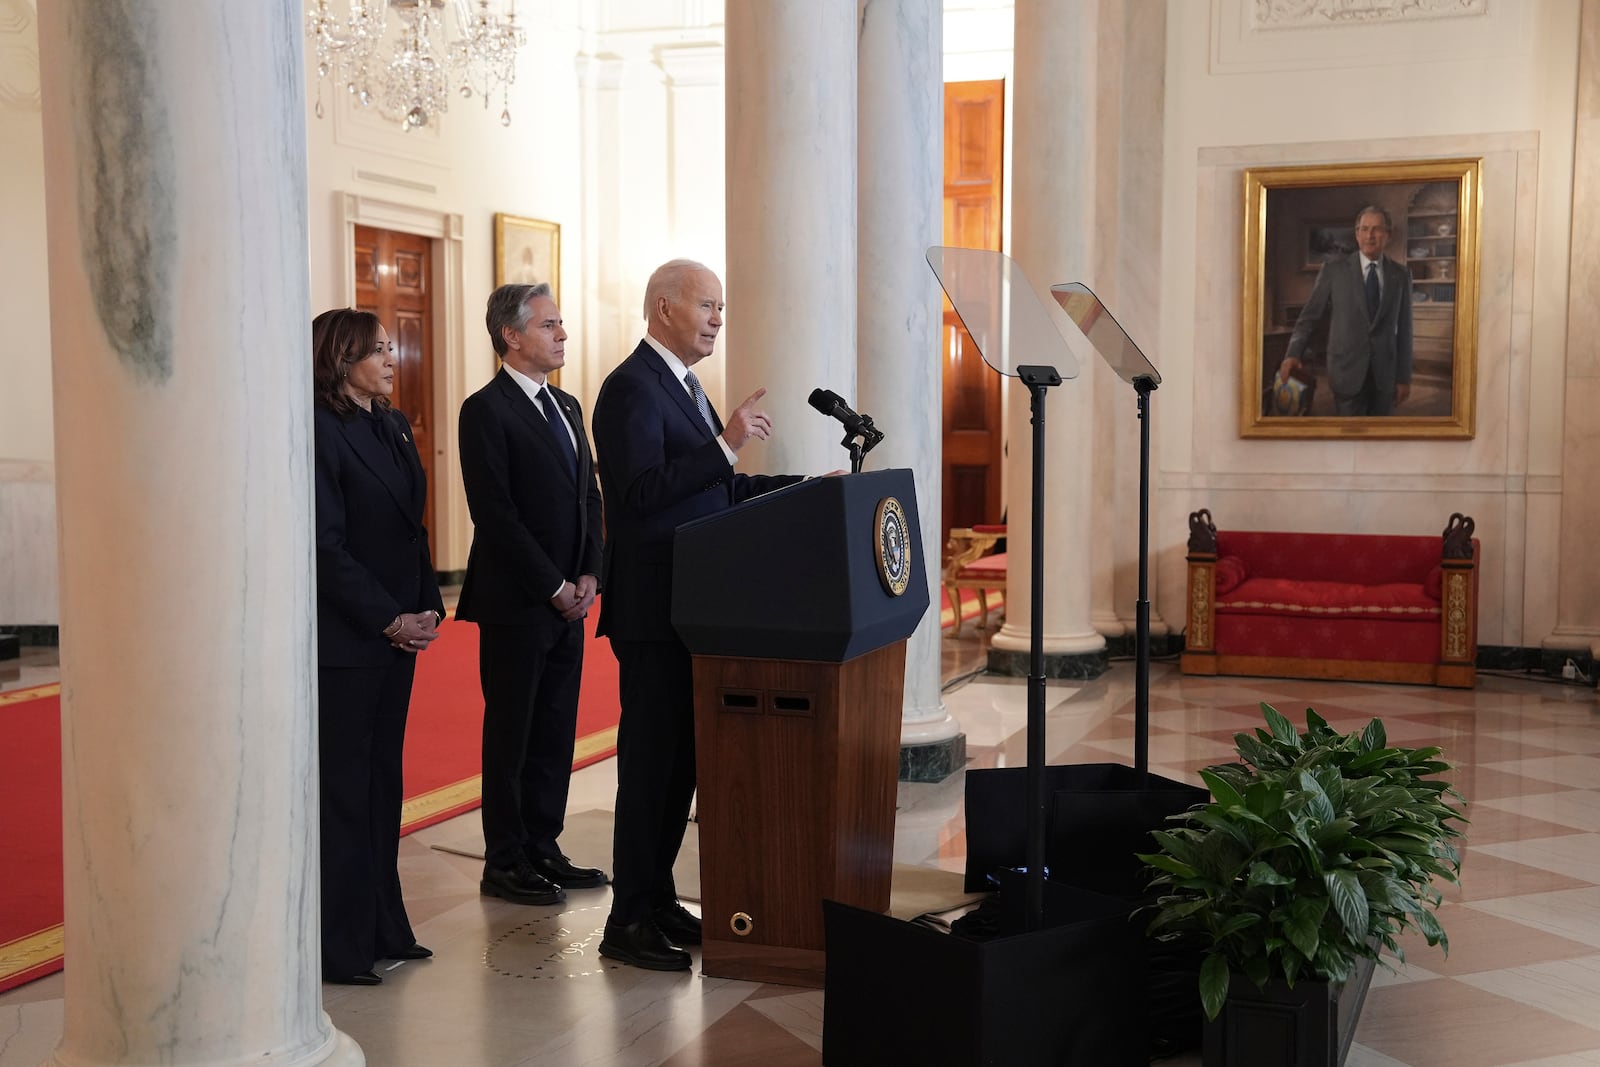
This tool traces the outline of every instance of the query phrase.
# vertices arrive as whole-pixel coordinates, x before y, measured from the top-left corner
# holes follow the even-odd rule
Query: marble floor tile
[[[1446,902],[1438,911],[1438,918],[1448,937],[1449,952],[1438,946],[1428,946],[1420,934],[1409,933],[1400,939],[1406,962],[1441,976],[1448,977],[1593,955],[1593,945],[1591,941],[1542,929],[1484,909],[1498,901],[1465,904]],[[1590,936],[1600,935],[1600,923],[1594,923]],[[1501,898],[1521,901],[1528,898]]]
[[[1356,1038],[1363,1046],[1411,1067],[1495,1067],[1531,1058],[1600,1050],[1600,1031],[1549,1012],[1449,979],[1385,987],[1382,996],[1369,996],[1359,1021]]]
[[[1600,887],[1583,888],[1473,902],[1463,905],[1467,909],[1514,921],[1519,924],[1560,938],[1600,947]]]
[[[1441,890],[1448,901],[1472,901],[1577,888],[1593,884],[1592,880],[1574,876],[1539,865],[1516,861],[1516,856],[1503,856],[1490,850],[1494,847],[1470,842],[1462,851],[1462,862],[1459,886],[1440,885]],[[1507,843],[1506,848],[1519,847],[1517,842]]]
[[[1457,980],[1480,989],[1532,1006],[1584,1025],[1600,1027],[1600,954],[1566,960],[1462,976]]]
[[[1478,852],[1500,857],[1521,864],[1559,873],[1592,885],[1600,884],[1600,834],[1569,834],[1556,837],[1482,845]]]
[[[1530,814],[1539,807],[1524,808],[1525,803],[1542,798],[1511,797],[1498,800],[1482,800],[1467,804],[1466,813],[1469,822],[1462,828],[1471,844],[1489,844],[1507,841],[1558,836],[1564,833],[1580,833],[1600,828],[1546,820]]]
[[[1496,798],[1483,801],[1478,811],[1469,813],[1475,826],[1489,814],[1491,809],[1590,832],[1600,832],[1600,789],[1586,789]],[[1517,836],[1528,838],[1553,835],[1526,833]]]
[[[1600,785],[1600,756],[1578,754],[1539,758],[1517,759],[1487,764],[1487,768],[1516,774],[1528,778],[1556,783],[1579,789],[1593,789]]]

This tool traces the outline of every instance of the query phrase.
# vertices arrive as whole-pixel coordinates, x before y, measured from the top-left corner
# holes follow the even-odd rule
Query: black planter
[[[1006,921],[1012,931],[983,942],[825,900],[826,944],[823,1062],[828,1067],[881,1067],[886,1064],[1021,1067],[1094,1064],[1098,1067],[1143,1067],[1149,1058],[1144,1015],[1142,934],[1123,901],[1055,884],[1046,884],[1044,929],[1018,933],[1020,908]]]
[[[1228,997],[1218,1018],[1205,1024],[1203,1067],[1343,1067],[1377,961],[1362,959],[1349,980],[1341,984],[1304,980],[1291,987],[1271,982],[1263,991],[1238,974],[1231,977]]]

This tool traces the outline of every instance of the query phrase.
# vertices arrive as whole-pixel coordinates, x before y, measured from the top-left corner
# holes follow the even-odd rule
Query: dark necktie
[[[547,385],[538,390],[536,395],[545,415],[549,428],[556,439],[559,450],[565,459],[571,474],[576,478],[577,472],[576,454],[565,424]]]
[[[1380,287],[1376,262],[1371,262],[1368,267],[1365,284],[1366,301],[1369,318],[1376,319],[1380,300]]]
[[[685,374],[685,381],[690,391],[696,407],[706,424],[714,434],[718,433],[708,400],[697,378],[691,370]]]

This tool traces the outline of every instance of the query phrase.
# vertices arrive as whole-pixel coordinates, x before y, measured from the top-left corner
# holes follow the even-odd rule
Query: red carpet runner
[[[59,684],[0,693],[0,751],[9,757],[0,762],[0,779],[6,784],[0,807],[0,979],[0,992],[58,971],[62,965],[62,819]],[[477,674],[478,627],[446,619],[438,642],[420,657],[408,721],[404,766],[403,835],[479,806],[482,697]],[[614,755],[617,719],[617,666],[607,641],[593,637],[597,612],[590,612],[574,769]]]

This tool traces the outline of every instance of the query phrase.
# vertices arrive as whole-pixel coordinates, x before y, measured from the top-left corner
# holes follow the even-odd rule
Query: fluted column
[[[940,9],[921,0],[861,0],[858,105],[859,182],[857,360],[859,410],[870,413],[887,438],[867,459],[871,468],[901,467],[913,470],[921,513],[921,548],[929,577],[930,609],[908,642],[902,726],[902,779],[939,780],[964,763],[964,736],[941,702],[941,636],[938,577],[942,541],[937,518],[941,491],[939,287],[924,258],[927,247],[939,243],[942,219],[942,19]]]
[[[1600,400],[1600,356],[1592,341],[1600,327],[1600,310],[1592,299],[1600,276],[1600,172],[1595,168],[1600,162],[1600,0],[1583,0],[1581,7],[1577,108],[1575,140],[1566,362],[1565,366],[1558,610],[1557,629],[1543,642],[1546,649],[1585,651],[1600,659],[1600,561],[1593,549],[1594,531],[1600,527],[1600,497],[1593,492],[1594,472],[1600,461],[1600,429],[1593,415]]]
[[[65,917],[65,1021],[53,1064],[362,1064],[360,1048],[333,1028],[320,1006],[314,726],[308,277],[300,0],[194,5],[105,0],[55,0],[40,9],[61,573]]]
[[[814,0],[808,3],[745,0],[727,5],[727,78],[726,91],[727,225],[725,413],[760,386],[769,389],[763,404],[775,420],[771,442],[750,442],[740,454],[740,471],[811,474],[849,465],[838,425],[805,406],[810,390],[821,385],[849,397],[856,389],[856,110],[857,0]]]
[[[725,220],[724,49],[720,44],[693,44],[659,47],[655,56],[665,77],[667,122],[669,243],[674,255],[694,258],[722,274],[726,252]],[[730,408],[725,392],[726,362],[718,357],[698,364],[695,372],[707,394],[725,415]],[[743,399],[743,395],[732,399],[734,405]]]
[[[1094,183],[1096,4],[1093,0],[1017,0],[1015,7],[1015,77],[1013,135],[1013,256],[1046,300],[1050,283],[1087,278],[1093,252],[1095,188]],[[1094,677],[1105,670],[1105,640],[1091,623],[1093,400],[1098,359],[1086,343],[1074,346],[1082,359],[1079,377],[1049,391],[1046,405],[1044,631],[1047,677]],[[1031,553],[1031,424],[1027,391],[1014,383],[1007,426],[1011,449],[1007,486],[1010,559],[1024,565]],[[1031,595],[1027,565],[1009,568],[1006,621],[991,645],[990,666],[1016,674],[1027,673]]]

